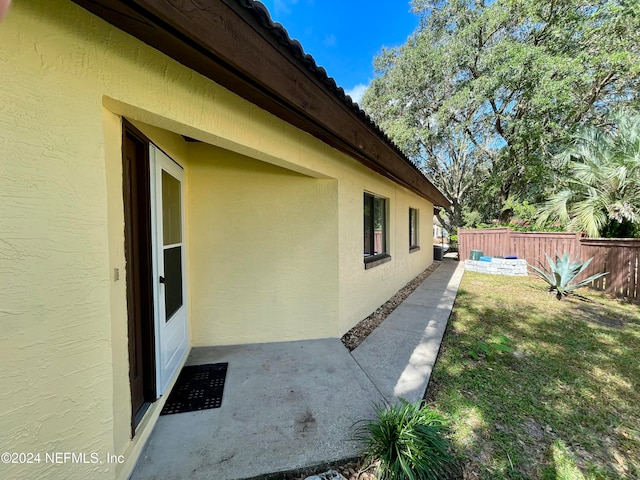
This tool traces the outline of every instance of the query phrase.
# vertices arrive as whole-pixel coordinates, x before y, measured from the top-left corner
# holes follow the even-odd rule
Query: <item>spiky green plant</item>
[[[411,403],[402,400],[400,404],[387,406],[376,406],[377,419],[364,421],[357,430],[356,437],[366,442],[365,461],[371,464],[377,462],[377,475],[380,480],[435,480],[450,478],[455,463],[450,451],[450,444],[443,434],[446,430],[446,422],[443,416],[428,408],[422,406],[421,402]]]
[[[555,263],[548,255],[544,254],[549,264],[549,270],[538,268],[532,265],[531,267],[539,277],[549,284],[549,292],[555,291],[557,299],[559,300],[568,295],[574,290],[588,285],[595,280],[608,274],[608,272],[594,274],[583,280],[576,282],[576,278],[586,269],[593,259],[593,256],[583,263],[579,259],[571,262],[568,254],[564,252],[561,258],[555,257]]]

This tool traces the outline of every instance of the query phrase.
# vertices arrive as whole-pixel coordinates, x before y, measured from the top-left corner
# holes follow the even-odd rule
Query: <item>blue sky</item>
[[[351,0],[262,0],[273,20],[283,25],[291,38],[300,41],[305,52],[313,56],[318,65],[324,67],[327,72],[355,101],[359,101],[364,90],[374,77],[373,62],[374,57],[381,52],[383,46],[392,47],[402,45],[418,26],[419,18],[411,12],[409,0],[373,0],[360,2]]]

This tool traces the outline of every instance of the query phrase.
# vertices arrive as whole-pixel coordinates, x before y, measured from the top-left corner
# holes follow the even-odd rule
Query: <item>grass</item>
[[[546,284],[534,277],[517,278],[465,272],[438,360],[432,375],[427,400],[430,406],[450,419],[450,437],[464,471],[464,479],[556,479],[569,480],[640,479],[640,307],[585,289],[578,292],[582,297],[571,296],[560,301],[546,291]],[[471,354],[480,342],[485,342],[506,336],[513,352],[498,351],[489,356]]]

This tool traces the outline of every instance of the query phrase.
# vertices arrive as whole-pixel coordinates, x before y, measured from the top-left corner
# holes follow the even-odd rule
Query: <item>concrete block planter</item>
[[[521,276],[528,276],[528,271],[527,270],[528,266],[527,261],[523,259],[507,259],[495,258],[491,257],[490,261],[470,260],[465,260],[465,270],[496,275]]]

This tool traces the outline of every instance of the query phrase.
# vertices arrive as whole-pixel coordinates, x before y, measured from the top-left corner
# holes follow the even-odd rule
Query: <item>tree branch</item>
[[[611,71],[596,85],[594,84],[591,89],[589,94],[584,99],[585,106],[582,110],[578,111],[572,120],[574,123],[578,123],[589,111],[598,99],[603,89],[608,85],[616,81],[615,72]]]

